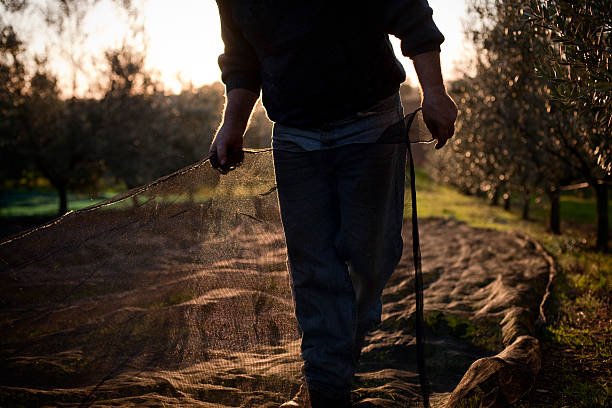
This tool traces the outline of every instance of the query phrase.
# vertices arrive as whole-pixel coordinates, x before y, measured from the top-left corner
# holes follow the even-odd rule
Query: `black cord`
[[[412,142],[409,138],[409,131],[418,111],[423,109],[419,107],[413,113],[406,116],[406,132],[407,148],[409,159],[409,166],[411,195],[413,259],[415,274],[416,319],[417,365],[424,407],[429,408],[429,390],[430,392],[429,382],[426,375],[426,370],[424,352],[425,341],[424,318],[423,291],[423,284],[420,245],[418,224],[415,173],[414,162],[410,146],[410,144],[421,143],[429,143],[435,140],[423,142]]]

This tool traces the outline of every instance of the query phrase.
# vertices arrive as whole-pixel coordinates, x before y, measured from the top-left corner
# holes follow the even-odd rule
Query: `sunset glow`
[[[223,52],[217,4],[210,0],[176,0],[171,3],[164,0],[142,0],[141,21],[144,25],[147,38],[146,51],[146,67],[155,72],[167,91],[177,93],[191,82],[195,87],[220,80],[220,71],[217,62],[218,55]],[[82,57],[78,65],[76,94],[96,94],[96,80],[86,72],[100,73],[105,49],[119,47],[124,39],[138,43],[130,38],[126,15],[108,0],[102,0],[94,7],[85,20],[83,28],[83,44],[71,44],[69,52]],[[457,63],[462,64],[469,52],[464,44],[461,26],[465,13],[465,1],[429,0],[430,5],[434,10],[434,19],[446,38],[442,48],[442,64],[445,77],[449,79],[457,77]],[[48,45],[49,33],[45,31],[44,24],[37,24],[32,16],[27,20],[14,21],[20,28],[30,46],[29,52],[41,54]],[[66,94],[72,93],[73,71],[65,55],[53,55],[49,64],[59,77],[60,86]],[[413,84],[418,83],[410,59],[401,56],[399,50],[400,40],[392,36],[392,43],[408,75],[408,80]]]
[[[168,2],[163,0],[150,0],[146,3],[145,14],[146,29],[150,39],[150,44],[147,58],[148,66],[160,71],[163,80],[169,89],[175,92],[180,91],[181,82],[191,82],[196,86],[220,80],[220,72],[217,63],[217,56],[223,52],[223,43],[220,36],[220,28],[217,7],[215,1],[188,0],[174,1],[171,8]]]
[[[146,28],[150,38],[148,61],[149,67],[159,70],[165,83],[175,92],[180,91],[181,83],[178,78],[184,81],[192,81],[195,86],[220,80],[220,74],[216,59],[223,50],[223,44],[221,39],[218,13],[215,1],[183,0],[173,2],[173,7],[168,7],[168,3],[162,0],[149,0],[146,5]],[[461,20],[465,15],[465,1],[431,0],[429,2],[434,11],[434,19],[447,39],[442,46],[442,59],[444,73],[447,78],[457,77],[455,67],[466,55],[461,27]],[[392,37],[392,42],[401,61],[405,67],[411,82],[416,85],[416,77],[410,61],[399,53],[399,40]]]

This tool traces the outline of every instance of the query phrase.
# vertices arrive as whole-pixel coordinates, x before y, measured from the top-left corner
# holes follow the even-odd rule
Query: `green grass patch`
[[[493,353],[499,352],[503,347],[502,336],[499,322],[480,319],[479,321],[473,322],[466,318],[449,314],[445,314],[440,311],[434,311],[424,315],[425,324],[432,333],[439,336],[447,335],[466,340],[475,346]]]
[[[472,337],[475,332],[475,327],[468,319],[459,317],[449,314],[445,314],[440,311],[435,311],[427,314],[424,318],[426,324],[432,332],[438,335],[452,335],[452,336],[464,339]]]
[[[594,198],[585,198],[574,195],[568,191],[561,194],[560,203],[560,215],[562,220],[582,224],[595,224],[597,219],[596,214],[596,202]],[[545,200],[535,200],[531,214],[534,219],[545,221],[548,216],[548,206],[543,204]],[[609,224],[612,228],[612,206],[609,206],[608,213]]]
[[[11,191],[9,192],[3,192],[0,196],[0,217],[27,217],[56,216],[59,210],[59,198],[57,194],[52,192],[36,191]],[[78,210],[98,203],[114,196],[114,192],[106,192],[93,197],[75,194],[68,194],[68,208],[71,210]]]
[[[544,364],[530,397],[525,398],[512,406],[516,408],[549,407],[557,408],[574,407],[578,408],[609,407],[612,403],[612,383],[611,362],[612,345],[609,340],[611,331],[610,327],[603,331],[596,328],[580,328],[562,323],[550,325],[543,334],[543,350]]]
[[[593,331],[589,329],[583,329],[562,324],[548,328],[548,333],[549,339],[562,345],[572,348],[576,352],[576,356],[580,359],[592,358],[597,362],[605,364],[602,368],[608,370],[607,374],[612,376],[612,365],[608,364],[612,361],[612,342],[608,341],[601,342]],[[608,327],[608,329],[605,334],[609,339],[612,334],[612,328]]]
[[[424,169],[415,169],[418,209],[419,217],[423,218],[432,217],[440,217],[454,219],[464,222],[476,227],[480,227],[500,229],[517,229],[513,224],[520,221],[522,230],[545,229],[549,214],[549,208],[546,200],[539,197],[532,198],[530,216],[533,222],[526,222],[521,219],[521,212],[519,200],[515,200],[511,211],[506,211],[500,206],[490,206],[488,200],[479,197],[465,195],[450,187],[434,182]],[[596,203],[593,197],[581,197],[571,192],[563,192],[561,198],[561,220],[571,225],[580,224],[594,228],[596,221]],[[610,227],[612,228],[612,205],[608,210]],[[571,227],[568,232],[572,235],[574,231]],[[405,205],[409,205],[408,199]]]

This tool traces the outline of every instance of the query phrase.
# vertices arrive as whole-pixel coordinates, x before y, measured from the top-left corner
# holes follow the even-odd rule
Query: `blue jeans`
[[[304,151],[274,150],[274,162],[281,215],[286,239],[295,311],[302,337],[301,349],[304,362],[304,375],[309,388],[335,396],[348,395],[364,337],[380,320],[382,308],[381,296],[383,288],[400,259],[403,245],[401,235],[406,157],[406,144],[355,143],[322,150]],[[400,104],[399,111],[381,123],[380,117],[366,116],[324,130],[329,138],[341,137],[348,125],[358,132],[360,126],[369,129],[375,123],[381,132],[402,117]]]

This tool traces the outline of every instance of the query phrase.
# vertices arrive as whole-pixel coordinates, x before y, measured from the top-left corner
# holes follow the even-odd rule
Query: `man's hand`
[[[241,163],[244,157],[243,149],[243,137],[244,129],[236,128],[225,124],[220,127],[215,136],[211,145],[209,152],[211,156],[210,161],[212,166],[224,174],[233,169]]]
[[[431,51],[416,55],[413,59],[413,63],[419,79],[423,94],[422,104],[424,121],[433,138],[437,140],[436,149],[441,149],[454,134],[454,124],[457,117],[457,106],[448,94],[445,89],[442,77],[440,63],[440,54],[436,51]]]
[[[458,110],[456,105],[452,99],[442,87],[440,90],[435,91],[429,90],[427,91],[423,90],[423,99],[422,103],[423,113],[423,119],[433,138],[437,140],[435,147],[437,149],[441,149],[454,134],[455,130],[455,122]]]
[[[233,169],[242,162],[244,155],[242,150],[243,144],[243,136],[245,131],[254,105],[259,95],[247,89],[236,88],[228,91],[224,115],[223,122],[216,134],[209,150],[211,156],[210,161],[212,166],[224,174]]]

